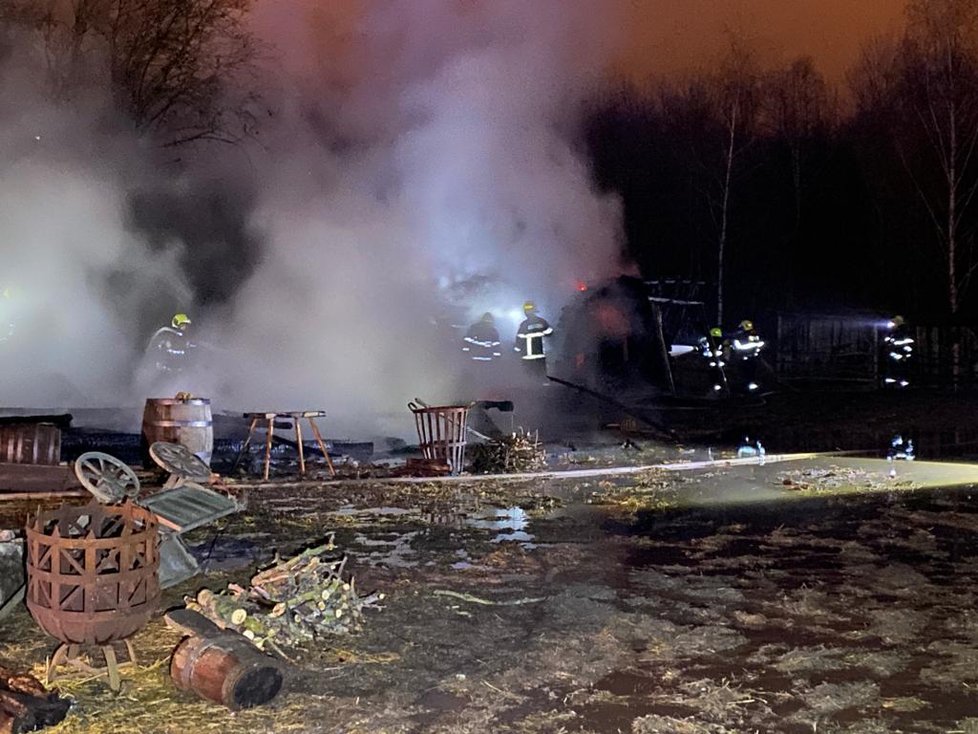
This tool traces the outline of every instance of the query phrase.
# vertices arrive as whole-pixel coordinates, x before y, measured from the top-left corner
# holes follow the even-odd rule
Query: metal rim
[[[100,452],[87,452],[78,457],[74,465],[75,474],[81,485],[101,502],[110,503],[120,502],[126,498],[136,499],[140,490],[139,479],[128,465],[110,455]]]
[[[211,471],[208,465],[186,447],[180,444],[159,441],[152,444],[149,450],[150,456],[156,464],[169,473],[178,475],[185,478],[210,478]]]

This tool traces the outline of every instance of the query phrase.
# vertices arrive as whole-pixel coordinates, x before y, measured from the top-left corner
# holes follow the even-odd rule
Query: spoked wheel
[[[134,499],[138,495],[140,487],[138,478],[129,466],[112,456],[101,452],[87,452],[78,457],[74,466],[75,474],[82,486],[100,501],[106,503],[116,503],[128,498]]]
[[[150,446],[149,453],[154,462],[170,474],[174,474],[185,479],[208,479],[211,475],[211,469],[206,463],[193,453],[185,445],[165,442],[155,442]]]

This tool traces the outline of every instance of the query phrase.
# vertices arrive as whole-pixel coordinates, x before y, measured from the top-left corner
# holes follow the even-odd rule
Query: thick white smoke
[[[147,394],[132,386],[134,354],[149,335],[144,314],[188,309],[193,317],[201,367],[191,375],[150,388],[161,394],[181,388],[212,397],[216,410],[325,408],[333,416],[329,433],[401,432],[410,426],[403,403],[416,396],[435,401],[465,399],[456,383],[458,336],[435,321],[474,320],[481,312],[512,313],[529,297],[553,322],[580,280],[598,279],[619,272],[620,214],[617,199],[596,192],[579,136],[584,100],[604,82],[615,45],[616,3],[600,0],[451,0],[375,1],[329,5],[307,0],[261,0],[254,13],[254,26],[270,47],[264,97],[271,114],[262,124],[258,144],[182,156],[184,177],[232,176],[236,186],[255,187],[246,224],[260,243],[256,267],[230,300],[195,307],[177,260],[198,257],[212,279],[222,277],[221,267],[205,257],[207,243],[147,243],[127,225],[128,194],[144,183],[132,172],[152,170],[127,138],[101,136],[94,121],[54,118],[81,139],[94,134],[110,151],[88,144],[73,158],[23,153],[24,120],[3,120],[0,142],[5,167],[0,177],[5,250],[17,253],[20,290],[38,295],[25,309],[62,324],[54,343],[39,337],[31,356],[38,373],[58,372],[91,402],[121,399],[137,405]],[[41,383],[34,392],[0,395],[1,401],[52,405]],[[512,339],[516,323],[499,323],[505,345]],[[149,177],[148,185],[169,186],[165,170]]]
[[[583,102],[603,82],[614,45],[615,4],[601,1],[501,0],[462,3],[445,0],[421,0],[408,3],[366,2],[350,15],[329,18],[325,38],[312,4],[298,14],[294,4],[270,2],[259,8],[258,23],[276,47],[286,48],[282,64],[293,84],[271,144],[272,171],[255,221],[269,239],[262,265],[234,303],[235,341],[250,354],[262,353],[263,369],[235,373],[233,400],[328,405],[346,415],[383,413],[400,409],[414,395],[437,401],[460,398],[453,383],[458,343],[443,341],[429,323],[453,301],[459,318],[472,320],[485,310],[512,315],[530,297],[553,321],[580,282],[619,273],[620,213],[617,199],[596,193],[578,137]],[[513,339],[517,321],[499,322],[505,345]]]
[[[190,292],[175,268],[174,253],[179,243],[152,251],[126,227],[126,190],[139,178],[146,177],[147,160],[134,137],[119,132],[107,110],[106,97],[91,89],[84,105],[52,104],[41,81],[46,69],[35,49],[21,37],[8,49],[10,54],[0,66],[0,189],[0,402],[7,407],[60,408],[81,406],[129,404],[132,372],[143,338],[138,332],[140,318],[154,297],[190,298]]]

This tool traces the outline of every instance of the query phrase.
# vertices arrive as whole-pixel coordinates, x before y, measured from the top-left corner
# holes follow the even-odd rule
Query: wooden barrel
[[[155,467],[148,453],[149,447],[155,442],[160,441],[180,444],[186,447],[210,466],[213,447],[213,427],[210,400],[202,398],[151,398],[146,400],[142,424],[142,438],[143,462],[146,467]]]
[[[260,651],[244,637],[237,635],[222,635],[211,638],[192,636],[185,638],[175,649],[171,659],[170,674],[178,688],[196,693],[202,697],[224,705],[232,710],[261,705],[273,699],[282,687],[283,677],[280,667],[275,660]]]
[[[0,426],[0,462],[26,464],[56,465],[60,462],[61,448],[61,430],[52,424],[42,423],[31,424]]]

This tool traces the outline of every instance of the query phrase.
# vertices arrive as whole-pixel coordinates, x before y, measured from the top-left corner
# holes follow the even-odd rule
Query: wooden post
[[[300,475],[304,477],[306,473],[304,455],[301,421],[301,417],[293,414],[292,417],[296,438],[300,467]],[[310,423],[312,420],[310,417]]]
[[[274,414],[270,414],[267,416],[268,420],[266,440],[263,478],[266,482],[269,478],[271,451],[274,433]]]
[[[328,452],[326,448],[325,443],[315,422],[313,417],[309,415],[308,419],[314,435],[321,450],[326,460],[331,476],[335,477],[336,472]]]

